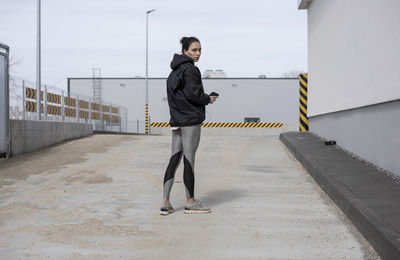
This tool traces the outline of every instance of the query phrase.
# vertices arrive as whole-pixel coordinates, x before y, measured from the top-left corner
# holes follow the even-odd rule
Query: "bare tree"
[[[10,99],[12,99],[17,100],[22,99],[22,94],[20,90],[21,88],[22,87],[17,84],[16,76],[15,78],[16,68],[22,63],[22,59],[18,58],[14,57],[16,56],[11,56],[9,60],[9,87]]]
[[[16,67],[22,63],[22,59],[18,58],[14,57],[16,56],[11,56],[9,60],[9,70],[10,74],[16,73],[15,72]]]
[[[300,74],[305,73],[305,72],[301,70],[296,70],[296,69],[294,70],[290,70],[283,73],[282,76],[284,78],[298,78]]]

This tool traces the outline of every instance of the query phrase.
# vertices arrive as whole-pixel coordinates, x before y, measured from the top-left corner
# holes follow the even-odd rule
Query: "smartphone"
[[[219,96],[219,94],[215,92],[213,92],[208,95],[210,96]]]

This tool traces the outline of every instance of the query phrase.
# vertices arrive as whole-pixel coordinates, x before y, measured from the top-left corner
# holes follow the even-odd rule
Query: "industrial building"
[[[299,104],[298,78],[203,78],[203,84],[206,93],[217,92],[220,96],[216,103],[207,106],[205,122],[244,122],[251,120],[258,122],[290,124],[293,129],[297,129]],[[145,78],[68,78],[68,90],[78,95],[93,96],[95,88],[101,87],[102,96],[106,96],[109,101],[127,108],[128,132],[144,133],[145,105]],[[151,122],[169,122],[170,117],[166,89],[166,78],[149,78],[149,113]]]

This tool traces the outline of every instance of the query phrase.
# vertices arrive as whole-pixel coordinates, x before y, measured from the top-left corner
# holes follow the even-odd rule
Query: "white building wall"
[[[400,0],[299,0],[299,9],[307,9],[308,19],[308,113],[311,132],[329,140],[336,140],[338,145],[377,166],[400,176],[400,161],[397,157],[400,153],[400,47]]]
[[[382,1],[370,0],[313,0],[308,5],[308,48],[309,94],[308,115],[312,116],[375,104],[400,99],[400,85],[399,81],[400,71],[400,0],[386,0]]]
[[[298,79],[269,79],[247,78],[216,78],[214,79],[203,79],[203,83],[206,93],[216,92],[220,94],[220,98],[212,105],[207,105],[206,122],[244,122],[244,117],[259,117],[261,122],[278,122],[296,124],[299,120],[299,87]],[[128,131],[136,132],[136,123],[139,118],[140,122],[140,132],[144,132],[145,92],[145,79],[132,79],[134,78],[122,79],[115,78],[111,79],[102,79],[102,97],[106,100],[127,107],[128,111]],[[153,78],[149,80],[149,113],[152,122],[169,122],[170,117],[166,91],[166,78]],[[84,95],[92,96],[92,90],[93,80],[90,78],[78,79],[70,78],[70,91],[76,93]]]

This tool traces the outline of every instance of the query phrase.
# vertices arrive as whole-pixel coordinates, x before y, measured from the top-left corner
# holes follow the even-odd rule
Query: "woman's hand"
[[[216,100],[218,97],[219,96],[210,96],[210,104],[213,104]]]

